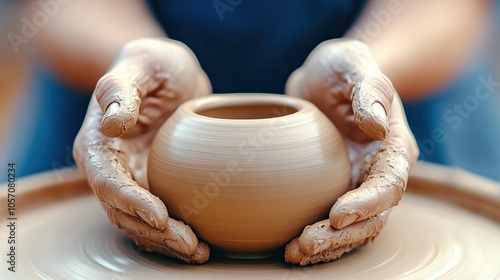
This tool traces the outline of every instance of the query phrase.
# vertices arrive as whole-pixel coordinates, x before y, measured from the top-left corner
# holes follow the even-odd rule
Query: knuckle
[[[191,52],[190,48],[188,46],[181,42],[177,41],[172,41],[171,44],[171,48],[176,51],[183,55],[189,55]]]
[[[364,83],[368,87],[366,93],[365,91],[367,97],[372,97],[382,102],[381,104],[387,112],[394,99],[394,95],[395,91],[391,81],[390,81],[388,77],[380,73],[380,75],[376,75],[372,77],[367,78],[367,79]]]
[[[94,93],[99,104],[103,105],[108,105],[113,101],[120,101],[118,95],[114,94],[121,83],[120,77],[114,74],[109,73],[102,76],[98,81]],[[108,104],[103,104],[103,102],[107,103]]]
[[[363,42],[355,39],[349,39],[344,42],[346,42],[346,46],[354,49],[361,52],[370,52],[370,50],[368,46]]]
[[[155,39],[147,38],[141,38],[143,39],[139,39],[128,42],[123,46],[120,55],[122,57],[126,56],[130,56],[141,55],[145,53],[156,40]]]

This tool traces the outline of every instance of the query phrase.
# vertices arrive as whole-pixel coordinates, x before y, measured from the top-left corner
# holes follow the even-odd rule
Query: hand
[[[409,173],[419,154],[415,140],[408,126],[400,99],[388,78],[381,73],[368,47],[360,42],[348,39],[337,39],[322,43],[311,53],[303,65],[292,74],[287,83],[286,93],[309,100],[319,108],[335,125],[343,136],[348,150],[351,162],[352,190],[340,197],[331,209],[328,219],[306,227],[300,237],[293,240],[287,245],[285,256],[287,262],[303,265],[319,262],[327,262],[335,259],[358,246],[365,244],[378,235],[385,222],[389,209],[398,204],[405,190]]]
[[[74,157],[79,168],[85,174],[94,193],[101,201],[108,214],[110,221],[125,232],[136,244],[149,251],[155,251],[190,262],[202,263],[208,260],[209,248],[205,243],[199,242],[190,227],[181,222],[169,218],[166,207],[160,199],[149,192],[146,170],[148,153],[154,137],[159,128],[181,103],[196,96],[211,94],[211,85],[193,53],[184,45],[176,41],[165,39],[142,39],[126,44],[111,70],[99,80],[91,100],[86,117],[74,144]]]

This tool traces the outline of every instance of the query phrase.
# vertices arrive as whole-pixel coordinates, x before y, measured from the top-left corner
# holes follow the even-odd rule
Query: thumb
[[[144,61],[139,57],[121,59],[112,69],[99,80],[94,91],[94,94],[104,114],[101,123],[101,130],[103,134],[109,137],[119,137],[131,129],[136,124],[139,114],[139,108],[141,103],[141,99],[145,94],[158,86],[159,82],[152,78],[151,68],[146,66]]]
[[[386,76],[379,72],[374,75],[366,77],[354,85],[352,92],[352,106],[355,122],[362,131],[371,137],[376,140],[382,140],[386,138],[389,132],[389,126],[388,113],[394,97],[395,90],[391,82]]]
[[[382,74],[369,48],[361,42],[348,39],[336,39],[322,43],[314,50],[301,67],[292,74],[287,83],[287,94],[303,97],[315,104],[337,127],[346,137],[357,142],[366,142],[372,139],[381,140],[387,136],[389,129],[387,112],[390,112],[390,106],[396,92],[388,78]]]
[[[188,47],[179,42],[164,38],[147,38],[133,41],[125,45],[116,63],[109,72],[100,79],[94,92],[103,114],[101,125],[101,132],[108,137],[118,137],[129,131],[138,122],[141,101],[148,100],[144,97],[150,94],[154,97],[151,102],[143,106],[159,107],[160,114],[166,114],[165,107],[166,102],[171,107],[176,107],[184,101],[197,95],[211,93],[210,82],[198,62],[194,54]]]

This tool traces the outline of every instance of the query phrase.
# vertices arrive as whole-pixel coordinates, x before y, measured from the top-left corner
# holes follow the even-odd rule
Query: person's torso
[[[215,92],[266,92],[283,93],[286,81],[289,75],[303,63],[309,53],[320,43],[326,40],[341,37],[355,20],[365,1],[359,0],[323,0],[319,1],[287,0],[268,1],[260,0],[213,0],[207,1],[185,0],[183,1],[149,1],[151,10],[170,38],[183,42],[193,50],[210,79]]]

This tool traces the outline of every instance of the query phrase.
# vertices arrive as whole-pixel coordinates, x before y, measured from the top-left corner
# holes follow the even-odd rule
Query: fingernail
[[[385,110],[381,103],[377,102],[375,102],[372,106],[372,110],[375,116],[381,120],[385,122],[387,121],[387,115]]]
[[[341,222],[341,228],[343,228],[351,224],[359,219],[359,215],[355,214],[349,214],[345,216],[344,217]]]
[[[115,114],[118,110],[119,110],[120,106],[117,102],[112,102],[108,107],[106,110],[105,115],[104,113],[104,118],[108,117]]]
[[[111,137],[120,137],[124,132],[119,118],[114,117],[118,111],[120,107],[119,103],[115,102],[112,102],[108,107],[101,121],[101,130],[106,136]]]
[[[364,131],[376,140],[381,140],[385,139],[388,133],[388,118],[385,110],[381,103],[375,101],[371,107],[372,113],[374,117],[367,128],[369,131]]]
[[[156,228],[158,228],[158,225],[156,220],[154,220],[152,215],[143,210],[139,209],[137,211],[136,209],[136,214],[141,218],[147,223],[152,226]]]

